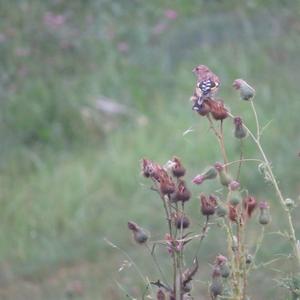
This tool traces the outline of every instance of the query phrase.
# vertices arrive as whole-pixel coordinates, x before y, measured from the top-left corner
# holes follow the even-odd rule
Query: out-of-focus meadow
[[[220,95],[233,112],[242,115],[253,129],[253,118],[248,103],[240,101],[237,94],[231,87],[233,80],[240,77],[247,79],[257,90],[256,100],[259,115],[262,125],[272,121],[263,135],[263,142],[285,195],[296,199],[300,192],[299,178],[300,158],[296,156],[300,149],[299,119],[300,105],[299,87],[300,7],[298,1],[256,0],[239,1],[195,0],[186,1],[90,0],[12,0],[0,2],[0,147],[1,151],[0,162],[0,299],[65,299],[69,294],[65,291],[74,289],[79,299],[126,299],[118,284],[139,299],[141,283],[133,267],[117,271],[127,258],[122,253],[105,242],[105,237],[125,250],[142,269],[143,273],[157,275],[146,253],[132,243],[126,224],[129,219],[140,223],[151,231],[154,238],[162,238],[165,228],[160,200],[147,188],[147,182],[140,176],[139,159],[144,156],[163,163],[174,155],[181,157],[188,170],[189,179],[209,164],[221,159],[215,138],[209,131],[208,123],[192,111],[190,100],[195,80],[191,71],[194,66],[200,63],[210,66],[222,79]],[[253,162],[242,168],[242,181],[258,198],[271,200],[273,222],[268,231],[279,231],[284,225],[278,203],[270,187],[266,187]],[[277,299],[283,299],[285,292],[271,278],[280,276],[279,272],[270,268],[256,272],[252,279],[252,299],[266,299],[275,293]],[[212,231],[203,245],[198,280],[207,283],[211,270],[209,264],[224,248],[221,235]],[[286,242],[277,236],[267,235],[259,258],[267,260],[275,254],[289,253]],[[226,146],[232,160],[239,158],[239,145],[232,137],[232,125],[230,120],[225,120]],[[194,195],[187,208],[201,225],[202,221],[197,196],[201,189],[192,187]],[[249,140],[246,144],[245,156],[252,157],[257,153]],[[249,233],[249,245],[257,235],[258,227],[255,222]],[[200,299],[207,299],[207,288],[199,282]],[[208,183],[200,191],[209,191],[212,186]],[[186,135],[182,133],[191,127],[196,130]],[[300,229],[296,209],[295,214],[296,226]],[[277,269],[284,270],[283,266],[277,265]]]

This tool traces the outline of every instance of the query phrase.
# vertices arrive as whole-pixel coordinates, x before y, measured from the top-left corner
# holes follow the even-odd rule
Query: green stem
[[[248,274],[252,269],[253,269],[256,264],[255,263],[257,256],[257,254],[261,247],[264,236],[265,227],[263,225],[261,231],[259,238],[258,236],[258,238],[256,242],[256,246],[255,250],[253,254],[253,261],[251,265],[247,271]]]
[[[257,139],[259,142],[260,136],[260,128],[258,116],[255,108],[253,100],[250,100],[252,110],[254,114],[256,125],[256,130],[257,134],[256,132]]]
[[[209,216],[206,216],[206,219],[203,227],[202,230],[200,237],[199,243],[194,257],[197,258],[198,258],[198,255],[200,248],[202,242],[205,237],[209,222]]]
[[[288,224],[290,239],[294,253],[295,256],[297,260],[298,270],[300,270],[300,252],[297,246],[297,240],[293,223],[290,210],[286,207],[283,195],[279,187],[276,179],[272,170],[271,165],[261,145],[260,141],[259,136],[255,137],[255,136],[248,127],[244,124],[243,125],[244,127],[256,145],[260,153],[267,168],[267,170],[271,178],[272,183],[281,205],[283,210],[286,214]],[[257,134],[260,134],[259,125],[259,124],[256,111],[253,103],[251,100],[251,105],[254,115],[257,128]],[[229,113],[230,118],[234,118],[234,116],[233,115]]]
[[[180,242],[181,244],[179,256],[179,266],[178,264],[179,269],[180,283],[180,300],[184,299],[183,298],[183,293],[182,289],[183,285],[182,271],[183,263],[183,242]],[[182,200],[182,207],[181,217],[180,236],[180,240],[184,239],[183,238],[183,226],[184,208],[184,203]]]
[[[145,245],[151,256],[154,262],[154,264],[155,264],[160,275],[165,284],[167,284],[168,286],[167,280],[159,264],[155,255],[151,250],[148,245],[149,244],[145,244]]]
[[[223,127],[223,120],[221,120],[220,123],[220,141],[221,147],[224,157],[225,170],[227,170],[226,164],[228,163],[228,160],[226,152],[224,140]]]
[[[213,131],[215,134],[219,143],[220,148],[223,159],[225,166],[227,165],[227,158],[226,151],[224,145],[223,133],[218,131],[215,127],[213,122],[210,116],[211,115],[207,115],[207,119],[209,120],[210,126]],[[223,130],[223,126],[221,126],[222,131]],[[227,169],[226,166],[225,168]]]
[[[238,181],[240,176],[241,168],[243,161],[243,141],[241,138],[240,143],[240,157],[238,167],[236,178],[237,182]]]

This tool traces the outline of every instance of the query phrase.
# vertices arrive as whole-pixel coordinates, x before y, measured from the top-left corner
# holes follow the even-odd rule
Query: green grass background
[[[248,102],[241,102],[231,86],[234,79],[243,77],[257,89],[256,100],[261,125],[273,120],[264,133],[263,142],[285,195],[296,200],[300,192],[299,177],[300,159],[296,156],[300,149],[299,122],[299,89],[300,1],[258,0],[236,1],[199,1],[77,0],[9,0],[0,2],[0,197],[0,299],[65,299],[65,286],[73,280],[81,280],[85,289],[82,299],[126,299],[125,294],[118,288],[116,281],[138,299],[141,299],[141,282],[132,266],[118,273],[118,268],[126,257],[103,241],[104,236],[117,244],[131,256],[146,274],[155,278],[156,273],[146,252],[132,244],[126,225],[127,220],[134,220],[150,230],[154,239],[160,239],[166,230],[160,201],[148,190],[146,181],[140,176],[139,159],[145,156],[163,164],[174,155],[181,157],[188,170],[188,181],[209,164],[221,159],[215,138],[209,131],[207,122],[192,112],[189,98],[192,93],[195,80],[191,71],[194,66],[201,63],[210,66],[223,80],[220,95],[233,113],[241,115],[251,128],[255,127]],[[273,217],[269,232],[283,229],[285,223],[272,190],[264,184],[255,164],[250,163],[242,171],[242,184],[259,198],[270,200]],[[214,227],[203,245],[196,299],[208,299],[205,283],[209,280],[211,270],[209,264],[225,247],[222,233]],[[272,296],[278,299],[286,299],[286,293],[273,279],[284,275],[269,269],[257,272],[252,276],[251,299],[265,299]],[[267,235],[259,259],[269,260],[272,255],[291,251],[286,241],[273,235]],[[127,113],[122,115],[99,112],[96,108],[96,100],[107,97],[126,107]],[[225,123],[226,145],[231,160],[238,159],[239,145],[232,137],[232,124],[228,119]],[[203,223],[197,198],[200,188],[191,187],[195,194],[187,207],[197,226]],[[249,248],[253,247],[260,228],[254,220],[249,231]],[[48,25],[45,19],[48,14],[63,15],[64,23],[56,26]],[[259,155],[249,139],[246,143],[245,155],[252,157]],[[166,18],[165,13],[169,8],[177,11],[177,18],[173,20]],[[162,264],[168,270],[167,255],[161,250]],[[214,184],[207,184],[200,190],[209,192],[215,189]],[[196,131],[184,136],[183,132],[191,127]],[[295,211],[295,224],[300,229],[300,225]],[[158,25],[165,28],[157,34]]]

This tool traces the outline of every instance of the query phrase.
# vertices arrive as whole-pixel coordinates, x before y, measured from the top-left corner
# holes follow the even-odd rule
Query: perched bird
[[[196,75],[197,79],[196,87],[195,92],[198,97],[204,99],[208,98],[212,98],[218,91],[218,90],[220,83],[219,77],[210,70],[207,66],[203,65],[199,65],[193,69],[193,73]]]

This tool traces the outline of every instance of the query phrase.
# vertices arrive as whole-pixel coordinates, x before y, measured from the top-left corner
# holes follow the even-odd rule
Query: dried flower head
[[[228,258],[222,255],[218,255],[216,258],[215,265],[219,267],[220,269],[221,276],[224,278],[227,278],[230,274],[230,269],[228,263]]]
[[[196,111],[197,111],[199,115],[204,116],[208,115],[210,112],[211,111],[209,103],[207,99],[202,99],[194,95],[191,99],[194,103],[193,107],[191,108]]]
[[[217,100],[219,101],[212,100],[214,101],[209,101],[210,110],[211,114],[215,120],[223,120],[227,118],[228,116],[228,110],[224,105],[223,101]]]
[[[142,228],[135,223],[131,221],[129,221],[128,224],[128,229],[132,231],[134,240],[139,244],[143,244],[147,241],[149,237],[148,235],[143,228]]]
[[[181,213],[173,213],[172,217],[173,219],[174,225],[175,225],[177,229],[181,229],[181,226],[184,229],[188,228],[190,224],[190,222],[189,218]]]
[[[235,117],[233,121],[234,121],[235,128],[234,129],[234,136],[239,139],[242,139],[246,137],[247,136],[247,132],[243,125],[243,122],[241,118],[239,117]]]
[[[255,89],[248,84],[245,80],[241,79],[236,79],[233,83],[233,87],[238,90],[240,91],[240,95],[242,100],[247,100],[245,101],[252,99],[255,95]]]
[[[227,257],[224,256],[220,254],[216,257],[215,264],[220,266],[221,265],[224,263],[228,262],[228,261]]]
[[[269,209],[269,205],[267,201],[261,201],[259,204],[259,209],[264,210],[265,210]]]
[[[220,172],[224,170],[224,165],[222,163],[218,162],[216,162],[214,166],[217,171]]]
[[[214,164],[214,166],[217,171],[219,175],[220,183],[225,186],[228,186],[233,180],[231,176],[227,173],[223,164],[218,162]]]
[[[175,184],[172,179],[165,170],[161,168],[158,173],[158,179],[160,187],[160,192],[161,190],[162,195],[170,195],[175,192]]]
[[[174,164],[172,166],[171,171],[172,169],[172,174],[176,177],[180,177],[184,176],[186,171],[181,162],[179,158],[175,157],[173,157],[172,161]]]
[[[240,183],[238,181],[234,180],[232,180],[229,184],[228,188],[230,189],[228,190],[234,191],[238,190],[240,187]]]
[[[142,175],[147,178],[151,176],[153,173],[155,168],[153,162],[147,159],[143,158],[141,161],[141,165]]]
[[[221,274],[220,267],[218,266],[214,266],[212,276],[212,281],[210,287],[210,292],[212,299],[217,299],[217,297],[223,293],[223,283],[221,278]]]
[[[201,174],[196,175],[192,180],[192,183],[199,185],[203,183],[205,181],[205,177]]]
[[[213,195],[209,195],[209,197],[202,193],[200,196],[201,206],[201,211],[203,215],[208,216],[213,215],[215,212],[217,205],[217,197]]]
[[[269,206],[267,202],[265,201],[261,201],[258,206],[260,210],[259,219],[258,219],[260,224],[262,225],[266,225],[270,223],[271,219],[269,208]]]
[[[148,159],[144,158],[141,161],[141,172],[144,177],[149,178],[149,177],[157,181],[159,180],[159,174],[158,174],[161,168],[158,164]]]
[[[137,231],[139,227],[137,224],[131,221],[128,221],[128,229],[132,231]]]
[[[243,201],[244,208],[246,212],[248,217],[250,218],[257,205],[257,201],[256,201],[255,197],[251,196],[248,196],[244,198]]]
[[[193,183],[198,185],[202,184],[205,180],[213,179],[216,178],[218,173],[214,167],[209,167],[208,169],[201,174],[198,175],[194,177],[192,181]]]
[[[185,202],[189,200],[191,196],[191,194],[186,185],[185,181],[181,179],[179,179],[178,182],[178,184],[174,194],[172,196],[171,200],[174,202],[180,201]]]

